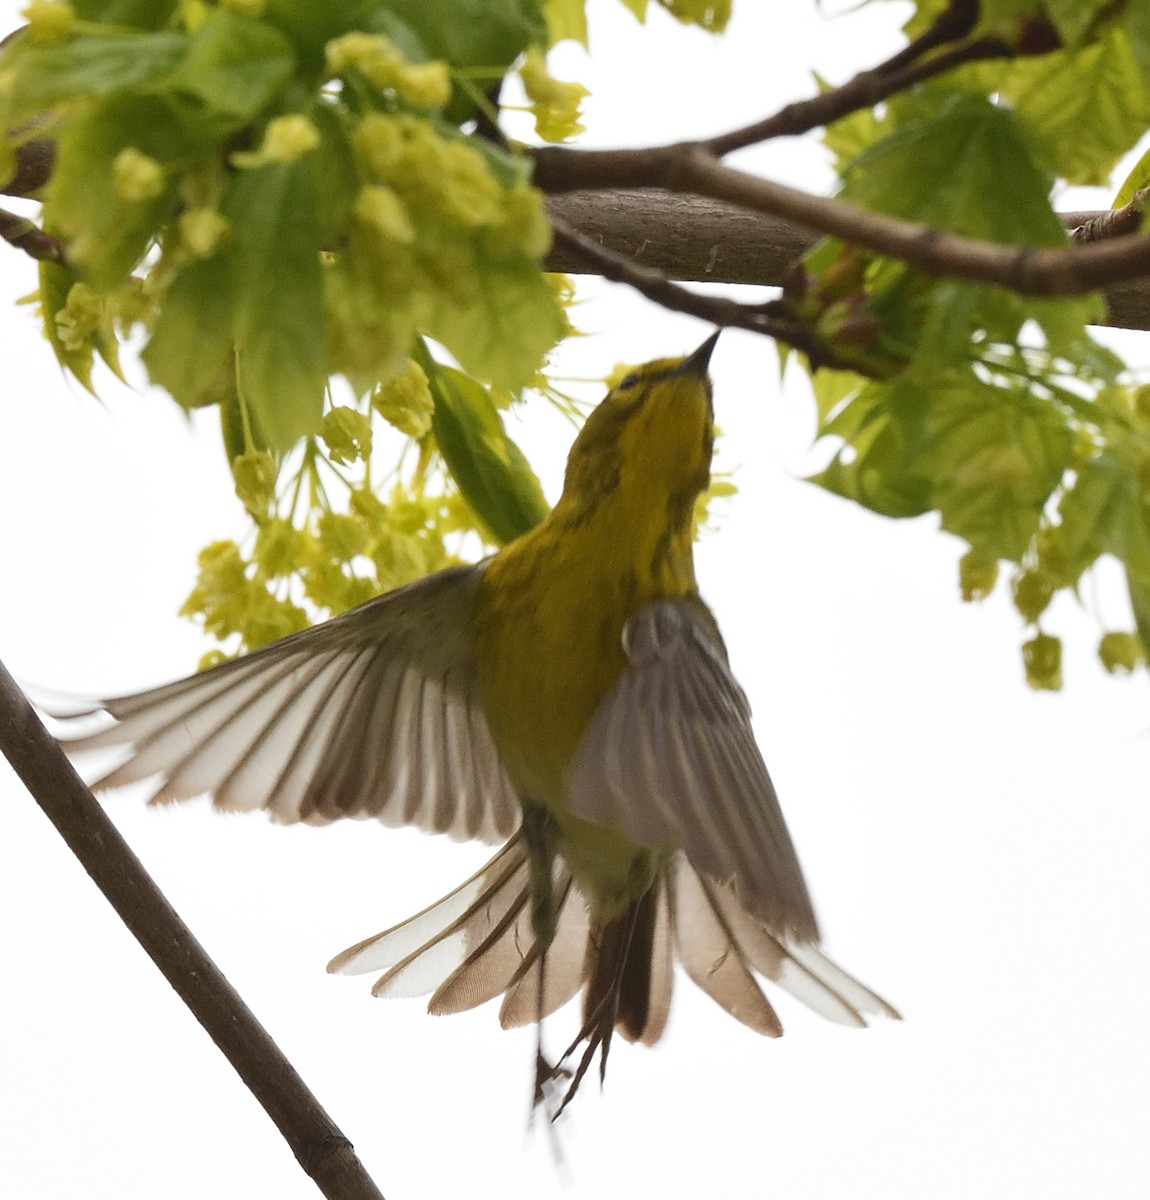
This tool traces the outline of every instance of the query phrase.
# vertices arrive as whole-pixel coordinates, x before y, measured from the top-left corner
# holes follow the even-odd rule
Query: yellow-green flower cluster
[[[92,338],[111,326],[107,297],[99,295],[82,282],[77,282],[69,290],[65,304],[55,315],[56,330],[62,344],[67,350],[77,350]]]
[[[199,555],[197,582],[180,611],[182,615],[198,619],[206,631],[221,642],[238,635],[244,646],[250,649],[270,642],[306,627],[309,623],[306,612],[287,597],[275,595],[264,580],[257,577],[243,557],[239,547],[234,541],[222,540],[208,545]],[[200,665],[210,665],[219,658],[213,655]]]
[[[243,168],[254,168],[276,163],[290,164],[319,147],[321,140],[319,132],[311,121],[304,115],[297,113],[274,118],[267,124],[260,147],[256,151],[238,152],[231,155],[231,164]]]
[[[411,115],[370,113],[359,122],[352,139],[359,158],[376,183],[390,186],[415,210],[428,210],[453,224],[472,227],[496,224],[501,218],[505,195],[480,152],[461,140],[442,136],[428,121]]]
[[[1126,632],[1107,632],[1101,638],[1098,649],[1098,656],[1106,671],[1111,674],[1130,674],[1146,661],[1141,641],[1137,634]]]
[[[232,470],[236,494],[250,516],[258,522],[266,517],[274,504],[277,469],[274,458],[264,451],[253,451],[233,459]]]
[[[536,131],[541,139],[548,142],[559,143],[582,132],[584,128],[579,119],[582,100],[589,94],[586,88],[576,83],[557,80],[548,73],[545,57],[538,48],[532,47],[527,52],[519,73],[535,119]]]
[[[360,225],[385,242],[408,244],[415,240],[415,228],[404,202],[392,188],[381,184],[371,184],[360,188],[353,206],[353,215]]]
[[[130,203],[142,203],[163,194],[165,185],[163,169],[159,162],[133,147],[126,147],[116,157],[113,163],[113,186],[117,196]]]
[[[1022,651],[1027,683],[1034,690],[1059,691],[1062,686],[1062,648],[1060,638],[1040,633],[1023,644]]]
[[[448,103],[451,93],[450,74],[446,63],[435,61],[419,64],[410,63],[390,39],[382,35],[353,31],[330,41],[325,48],[325,60],[328,71],[334,76],[344,75],[350,70],[358,71],[371,85],[381,90],[390,91],[406,103],[419,108],[441,108]]]
[[[414,359],[409,359],[404,370],[394,376],[374,392],[371,398],[372,408],[398,431],[416,440],[423,438],[431,430],[434,402],[427,377],[422,367]]]
[[[211,257],[225,241],[230,231],[229,221],[214,209],[203,207],[189,208],[178,217],[177,224],[181,246],[193,259],[206,259]]]
[[[320,431],[320,436],[327,448],[332,461],[340,465],[351,464],[358,460],[367,461],[371,455],[373,442],[370,418],[351,406],[335,406],[326,413]]]
[[[409,359],[366,414],[350,404],[330,406],[317,437],[309,439],[290,477],[283,479],[272,454],[252,449],[232,460],[235,488],[254,526],[247,549],[232,540],[214,542],[201,552],[197,582],[180,612],[198,621],[216,640],[238,643],[237,649],[251,649],[458,561],[448,544],[474,528],[474,517],[448,478],[429,439],[432,399],[426,375]],[[410,437],[422,440],[413,470],[406,450],[397,467],[387,472],[383,491],[370,483],[375,443],[372,414],[386,418]],[[213,652],[202,665],[218,662],[223,652]]]
[[[979,560],[973,551],[968,551],[961,559],[959,565],[959,578],[961,598],[966,602],[981,601],[991,594],[997,581],[999,568],[997,562],[985,563]]]

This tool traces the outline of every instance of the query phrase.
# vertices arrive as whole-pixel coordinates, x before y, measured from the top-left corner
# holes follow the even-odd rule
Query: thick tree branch
[[[583,151],[548,146],[536,151],[536,182],[545,192],[556,194],[584,189],[656,189],[726,201],[741,208],[793,221],[814,233],[838,237],[861,248],[899,259],[927,273],[1003,286],[1029,296],[1065,296],[1081,294],[1109,284],[1122,283],[1150,274],[1150,237],[1131,235],[1105,241],[1054,249],[1014,246],[967,238],[816,195],[730,168],[696,145],[680,144],[639,150]]]
[[[547,197],[548,212],[595,244],[628,263],[642,266],[674,281],[718,284],[781,285],[796,262],[818,242],[818,235],[796,223],[715,200],[654,190],[606,190],[573,192]],[[1150,329],[1150,277],[1104,287],[1107,312],[1104,324],[1118,328]],[[1070,212],[1059,215],[1075,240],[1100,238],[1106,229],[1113,236],[1128,224],[1125,217],[1114,223],[1111,218],[1127,210]],[[546,261],[547,269],[575,273],[601,273],[582,255],[558,239]]]
[[[112,906],[199,1021],[280,1130],[301,1165],[328,1200],[382,1200],[381,1194],[360,1163],[351,1145],[166,900],[34,713],[33,709],[7,671],[0,664],[0,749]]]

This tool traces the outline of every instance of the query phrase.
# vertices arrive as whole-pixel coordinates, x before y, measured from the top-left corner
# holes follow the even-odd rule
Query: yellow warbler
[[[504,1027],[539,1021],[583,989],[583,1024],[569,1055],[584,1044],[565,1103],[599,1048],[603,1066],[614,1029],[630,1040],[654,1044],[668,1020],[673,961],[741,1023],[771,1037],[783,1030],[755,975],[771,979],[832,1020],[862,1026],[865,1014],[898,1014],[824,956],[804,879],[714,619],[698,594],[692,558],[691,513],[710,476],[713,418],[707,367],[717,333],[689,356],[649,362],[622,380],[590,415],[570,452],[563,495],[544,523],[482,563],[442,571],[242,658],[165,687],[101,703],[116,724],[67,743],[69,751],[127,745],[131,752],[97,787],[161,776],[153,803],[209,793],[220,810],[264,810],[285,823],[362,817],[506,844],[484,868],[436,905],[338,955],[328,969],[344,973],[380,971],[376,995],[430,995],[431,1012],[458,1012],[501,995]],[[554,1070],[540,1059],[537,1096]]]

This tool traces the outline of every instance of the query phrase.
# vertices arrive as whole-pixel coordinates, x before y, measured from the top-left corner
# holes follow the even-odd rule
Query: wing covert
[[[638,612],[625,627],[623,640],[629,666],[597,711],[584,736],[569,775],[569,805],[575,816],[618,830],[648,848],[684,850],[689,861],[703,875],[721,883],[733,883],[742,905],[770,928],[803,941],[817,940],[817,925],[801,869],[771,781],[755,741],[745,694],[732,676],[714,620],[700,600],[658,600]]]

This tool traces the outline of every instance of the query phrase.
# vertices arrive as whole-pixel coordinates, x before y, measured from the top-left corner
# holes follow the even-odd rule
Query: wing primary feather
[[[388,668],[387,656],[372,647],[364,646],[358,650],[339,683],[338,689],[348,695],[346,701],[338,705],[338,717],[332,723],[316,769],[311,775],[298,805],[300,817],[305,820],[333,820],[347,815],[371,816],[371,795],[368,786],[374,756],[388,754],[388,747],[371,737],[374,715],[380,702],[382,683]],[[278,782],[269,801],[269,807],[278,808]]]
[[[238,703],[210,712],[208,704],[197,706],[197,712],[215,722],[203,733],[189,726],[186,731],[192,743],[187,752],[162,768],[164,782],[151,799],[151,803],[162,803],[208,793],[215,795],[223,780],[242,764],[252,744],[273,733],[284,712],[308,694],[315,681],[322,678],[335,659],[330,653],[302,663],[284,662],[282,670],[251,676],[251,682],[257,685],[250,695],[241,695]],[[149,766],[149,750],[137,751],[132,761]],[[163,750],[157,734],[151,745],[152,754]],[[180,724],[189,725],[193,714],[188,714]],[[271,701],[270,709],[263,712],[263,701]],[[174,721],[168,728],[174,736],[176,725]],[[230,753],[226,753],[228,740],[233,742]],[[299,746],[293,743],[291,752],[295,754]],[[249,722],[253,730],[244,729]]]

